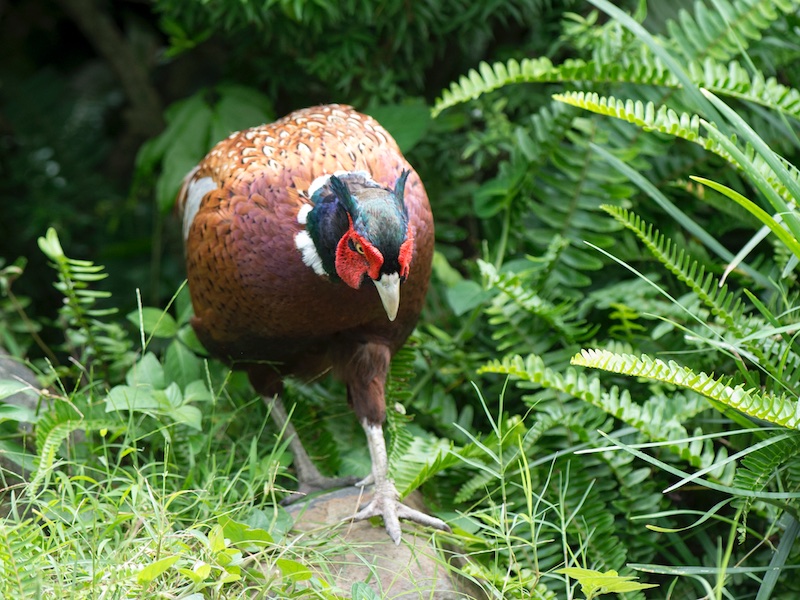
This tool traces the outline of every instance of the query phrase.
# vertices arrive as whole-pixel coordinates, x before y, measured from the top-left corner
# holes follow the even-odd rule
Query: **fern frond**
[[[743,385],[731,386],[729,378],[715,378],[704,373],[696,373],[689,368],[672,361],[668,363],[645,355],[638,357],[626,354],[616,354],[603,350],[585,349],[571,359],[571,364],[604,370],[610,372],[664,382],[694,391],[714,401],[735,409],[751,417],[761,419],[776,425],[795,429],[800,428],[800,406],[797,400],[786,395],[774,395],[761,392],[755,389],[746,390]]]
[[[485,278],[491,282],[491,288],[498,291],[486,311],[489,316],[489,323],[494,327],[493,338],[498,341],[497,349],[504,352],[516,347],[539,348],[552,345],[560,338],[571,342],[582,339],[586,339],[594,332],[594,327],[578,317],[573,303],[566,301],[555,304],[524,283],[520,274],[514,273],[505,273],[499,274],[493,265],[480,260],[479,265]]]
[[[431,113],[435,117],[444,110],[452,106],[478,97],[493,90],[498,89],[512,83],[553,80],[555,72],[552,62],[546,58],[530,59],[526,58],[521,61],[511,59],[507,63],[497,62],[492,65],[482,61],[477,70],[471,69],[466,76],[461,76],[458,82],[453,82],[448,90],[444,90],[441,98],[437,101]]]
[[[711,273],[707,273],[704,266],[698,264],[684,249],[676,245],[668,238],[633,212],[621,207],[604,205],[600,207],[638,237],[656,259],[697,295],[716,317],[720,319],[728,329],[734,332],[740,337],[744,337],[748,332],[742,329],[744,305],[739,295],[728,291],[726,285],[719,286],[719,280]]]
[[[37,548],[37,540],[42,534],[38,526],[31,519],[12,526],[11,521],[4,519],[0,519],[0,597],[7,598],[39,598],[39,575],[42,565],[34,564],[37,558],[41,556],[41,552]]]
[[[37,457],[34,462],[35,468],[30,485],[32,495],[49,475],[55,463],[57,454],[62,444],[70,435],[79,430],[90,431],[95,431],[103,429],[113,429],[119,426],[119,422],[100,411],[99,407],[87,408],[82,412],[71,402],[57,399],[51,407],[40,419],[36,425],[36,437]]]
[[[577,92],[572,91],[553,95],[554,99],[595,113],[613,117],[637,125],[647,131],[655,131],[690,141],[717,155],[741,171],[763,179],[771,189],[784,203],[770,200],[777,212],[784,214],[790,213],[785,203],[793,206],[796,200],[795,195],[789,187],[796,184],[800,187],[800,171],[785,160],[778,158],[783,172],[778,173],[768,160],[749,145],[740,150],[737,138],[727,138],[711,124],[705,123],[695,115],[687,113],[679,114],[664,105],[657,109],[651,101],[647,103],[600,96],[595,93]],[[785,89],[775,89],[780,96],[777,103],[772,103],[764,96],[751,99],[776,110],[781,110],[800,120],[800,91]],[[706,137],[700,135],[698,124],[703,126],[712,136]],[[716,90],[723,95],[728,90]],[[770,199],[769,189],[764,193]]]
[[[766,78],[760,71],[751,76],[749,72],[741,63],[734,61],[725,64],[709,59],[699,62],[693,62],[688,65],[689,76],[698,86],[713,91],[716,95],[735,97],[745,101],[760,105],[793,118],[800,120],[800,91],[786,86],[778,82],[774,77]]]
[[[55,230],[51,226],[46,234],[38,239],[38,244],[42,252],[52,261],[51,265],[58,273],[58,280],[53,286],[64,295],[64,304],[59,312],[66,325],[66,337],[72,351],[79,355],[79,359],[88,363],[96,362],[116,376],[131,365],[135,357],[132,351],[132,342],[123,328],[117,322],[108,322],[102,319],[116,313],[116,308],[100,309],[96,307],[98,300],[110,297],[110,292],[92,289],[91,286],[107,277],[104,266],[96,265],[91,261],[70,258],[65,255]]]
[[[669,450],[696,468],[705,468],[719,458],[711,442],[696,444],[676,441],[690,437],[682,423],[709,408],[702,396],[675,394],[668,400],[662,397],[654,397],[640,405],[633,400],[628,390],[621,390],[616,386],[607,389],[597,376],[590,376],[569,367],[563,374],[546,367],[541,357],[531,355],[524,359],[520,356],[512,356],[489,362],[479,369],[479,373],[492,373],[501,374],[569,394],[599,408],[642,432],[650,441],[675,441],[668,446]],[[565,415],[559,415],[558,419],[563,425],[566,421]]]
[[[763,490],[767,485],[778,473],[779,467],[800,455],[800,433],[794,432],[780,434],[781,439],[776,439],[767,445],[762,445],[745,456],[742,460],[734,475],[733,486],[739,488],[754,492]],[[745,497],[740,500],[745,510],[749,509],[755,499],[751,497]]]
[[[692,61],[710,57],[720,61],[725,61],[747,49],[750,41],[760,40],[762,31],[769,28],[782,12],[787,14],[797,10],[799,4],[791,0],[751,0],[732,2],[728,0],[715,0],[713,10],[704,2],[697,0],[694,6],[694,15],[683,9],[679,12],[678,22],[670,20],[667,24],[667,30],[687,60]]]
[[[746,317],[744,303],[740,294],[728,290],[727,285],[721,285],[718,279],[690,256],[685,250],[667,238],[650,224],[645,223],[638,215],[624,208],[603,205],[603,209],[638,237],[654,257],[691,290],[724,326],[743,346],[764,370],[769,373],[776,382],[787,382],[787,375],[800,363],[800,359],[784,338],[771,338],[753,337],[752,333],[764,327],[763,320]]]
[[[617,99],[613,96],[605,97],[593,92],[570,91],[552,95],[555,100],[596,113],[621,119],[634,124],[648,131],[656,131],[691,141],[707,148],[712,142],[700,136],[700,117],[686,113],[679,114],[664,104],[657,109],[652,102],[645,103],[638,101]]]
[[[405,497],[437,474],[446,469],[462,463],[463,459],[460,451],[453,448],[452,443],[445,440],[410,436],[410,442],[404,446],[402,454],[395,454],[396,458],[390,465],[390,473],[401,497]]]
[[[622,568],[626,561],[628,549],[626,544],[620,543],[614,517],[617,512],[610,502],[612,491],[618,489],[618,484],[611,474],[606,464],[597,457],[587,460],[586,455],[577,459],[571,459],[562,467],[563,479],[561,486],[561,509],[567,514],[576,516],[567,523],[567,532],[577,538],[585,550],[587,563],[607,569],[615,569]]]

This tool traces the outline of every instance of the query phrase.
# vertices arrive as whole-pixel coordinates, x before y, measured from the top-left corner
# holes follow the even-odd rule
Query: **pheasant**
[[[365,431],[371,458],[371,474],[356,485],[374,484],[373,499],[353,516],[354,521],[382,515],[388,534],[397,545],[401,540],[400,518],[448,531],[445,522],[402,504],[389,472],[382,426],[386,413],[384,390],[390,360],[412,331],[421,312],[431,272],[434,226],[428,199],[420,178],[402,155],[391,135],[374,120],[346,105],[327,105],[298,110],[275,122],[236,133],[216,145],[186,177],[177,201],[183,220],[187,274],[194,311],[192,326],[209,353],[246,372],[255,389],[273,404],[272,415],[288,435],[301,490],[330,488],[343,481],[323,477],[308,457],[280,401],[283,379],[290,376],[310,381],[329,371],[346,383],[348,401]]]

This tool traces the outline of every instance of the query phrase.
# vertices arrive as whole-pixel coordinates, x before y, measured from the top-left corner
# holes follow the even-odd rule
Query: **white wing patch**
[[[308,198],[311,198],[317,190],[318,190],[326,184],[330,178],[330,174],[327,174],[316,177],[310,185],[307,191]]]
[[[306,225],[308,215],[311,211],[313,209],[313,205],[309,204],[304,204],[299,210],[297,216],[297,222],[303,225]]]
[[[192,180],[188,185],[183,213],[183,232],[184,242],[188,239],[189,232],[193,221],[200,207],[201,202],[207,193],[217,188],[218,186],[211,177],[203,177],[203,178]]]
[[[302,259],[305,264],[313,269],[316,274],[321,275],[327,275],[323,266],[321,257],[319,255],[312,239],[307,231],[304,230],[299,232],[295,236],[295,244],[297,248],[301,253]]]

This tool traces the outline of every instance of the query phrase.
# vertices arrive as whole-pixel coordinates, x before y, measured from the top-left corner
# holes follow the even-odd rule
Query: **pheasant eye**
[[[348,247],[352,250],[362,255],[365,255],[365,251],[361,243],[351,238],[347,240]]]

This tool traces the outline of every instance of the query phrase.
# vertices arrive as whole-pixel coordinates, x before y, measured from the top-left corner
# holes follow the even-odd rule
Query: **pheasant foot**
[[[400,501],[398,492],[393,482],[388,476],[388,458],[381,424],[374,424],[364,420],[362,425],[366,434],[372,463],[371,475],[356,484],[362,486],[371,483],[375,484],[373,497],[369,503],[352,517],[352,521],[358,521],[377,516],[383,517],[385,528],[392,541],[399,545],[401,539],[400,518],[445,531],[451,530],[442,520],[411,508]]]
[[[384,480],[381,485],[376,485],[373,497],[369,503],[352,517],[352,521],[359,521],[378,516],[383,518],[386,531],[395,544],[399,544],[401,540],[401,531],[399,519],[403,519],[445,531],[450,531],[449,526],[440,519],[424,513],[405,505],[398,499],[399,495],[391,480]]]

